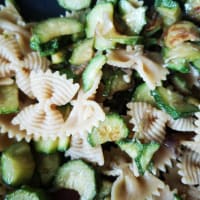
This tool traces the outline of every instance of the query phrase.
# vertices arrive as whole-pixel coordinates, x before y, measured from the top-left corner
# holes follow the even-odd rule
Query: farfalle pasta
[[[32,72],[30,77],[30,81],[31,89],[33,93],[34,97],[36,97],[39,103],[24,108],[18,115],[13,118],[12,123],[15,125],[19,125],[21,130],[26,130],[28,135],[36,135],[36,137],[49,138],[64,137],[65,133],[63,128],[64,124],[64,120],[62,114],[56,109],[56,105],[60,106],[65,104],[69,102],[74,96],[79,88],[79,84],[73,84],[71,80],[67,80],[65,76],[61,76],[57,73],[53,73],[49,71],[45,73],[42,72],[38,73]]]
[[[73,108],[65,124],[65,128],[69,134],[73,135],[74,134],[81,134],[79,133],[86,134],[90,131],[93,127],[98,126],[99,122],[104,120],[105,118],[105,114],[103,110],[99,104],[93,100],[88,99],[91,97],[95,94],[101,78],[101,74],[99,74],[93,86],[90,90],[85,93],[84,92],[83,90],[80,90],[78,94],[77,99],[71,102],[73,106]]]
[[[34,188],[35,184],[54,198],[55,194],[64,188],[79,192],[80,199],[89,200],[99,199],[122,200],[199,200],[200,188],[200,81],[200,47],[198,41],[200,37],[198,17],[191,16],[190,8],[200,6],[198,2],[172,0],[168,2],[157,0],[149,7],[149,2],[124,0],[108,1],[91,1],[87,0],[78,2],[71,0],[64,1],[58,0],[59,4],[67,10],[67,14],[34,22],[26,23],[12,0],[5,0],[5,5],[0,6],[0,138],[1,163],[0,184],[0,199],[9,199],[13,196],[19,199],[28,199],[32,194],[36,195]],[[21,186],[30,184],[31,189]],[[177,26],[181,32],[172,29]]]
[[[128,109],[129,109],[127,113],[131,118],[129,123],[133,124],[133,131],[136,132],[136,138],[138,134],[139,139],[140,138],[147,141],[152,141],[150,140],[161,142],[164,140],[166,132],[165,133],[165,128],[168,117],[166,114],[161,111],[154,108],[149,104],[141,102],[129,102],[127,105]]]
[[[108,53],[108,59],[107,64],[122,68],[131,68],[136,70],[151,89],[153,89],[157,86],[160,86],[162,80],[165,80],[168,73],[168,70],[163,67],[159,64],[148,58],[149,57],[144,56],[140,49],[138,50],[137,51],[137,47],[135,51],[131,50],[130,51],[126,50],[114,50]]]
[[[104,159],[103,150],[100,144],[98,147],[93,147],[88,143],[86,135],[83,134],[82,138],[80,135],[73,135],[71,139],[70,146],[70,148],[65,152],[65,156],[70,156],[72,160],[73,159],[81,159],[85,160],[89,162],[96,163],[100,166],[104,165]]]

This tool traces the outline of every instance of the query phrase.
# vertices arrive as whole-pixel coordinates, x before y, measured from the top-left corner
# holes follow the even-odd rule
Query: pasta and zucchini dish
[[[5,0],[5,4],[1,5],[0,14],[0,171],[0,199],[11,200],[46,200],[62,189],[76,191],[81,200],[200,200],[200,0],[155,0],[151,5],[144,1],[136,0],[57,0],[58,4],[65,9],[65,14],[52,18],[48,18],[38,22],[24,20],[18,8],[17,1]]]

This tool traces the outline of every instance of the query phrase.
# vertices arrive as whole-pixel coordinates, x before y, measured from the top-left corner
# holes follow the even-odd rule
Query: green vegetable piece
[[[101,55],[96,55],[89,63],[84,71],[82,75],[82,79],[83,87],[84,91],[86,92],[91,89],[95,81],[96,77],[100,72],[101,74],[101,70],[103,66],[106,62],[106,58],[105,56],[100,54]]]
[[[132,81],[130,80],[126,81],[125,79],[126,73],[119,69],[114,70],[109,67],[106,68],[106,66],[103,70],[103,81],[104,85],[103,96],[111,96],[115,93],[121,91],[128,90],[132,85]]]
[[[60,6],[68,10],[80,10],[86,8],[88,8],[90,6],[91,2],[91,0],[57,0]]]
[[[196,20],[198,22],[200,22],[200,14],[199,10],[200,6],[200,1],[198,0],[186,0],[186,1],[184,5],[186,13],[190,18]]]
[[[19,109],[19,102],[18,93],[18,89],[17,85],[13,84],[14,85],[4,85],[0,86],[0,114],[5,114],[14,113],[18,111]]]
[[[136,140],[124,139],[126,140],[121,140],[117,142],[117,144],[120,148],[121,150],[126,152],[133,160],[133,161],[139,156],[140,156],[143,150],[143,146],[141,142],[140,141],[135,139]]]
[[[94,40],[94,39],[90,38],[92,39],[86,39],[82,41],[77,43],[74,48],[70,59],[69,62],[74,65],[79,65],[87,63],[88,61],[92,59],[94,52],[93,46]]]
[[[192,66],[196,69],[197,69],[200,74],[200,59],[196,59],[198,60],[194,60],[192,63]]]
[[[182,72],[183,73],[188,73],[190,69],[189,68],[189,63],[198,60],[200,57],[200,46],[196,44],[187,42],[180,44],[173,48],[169,49],[170,48],[165,48],[163,49],[163,53],[165,64],[165,65],[171,69]]]
[[[138,169],[139,174],[142,175],[143,175],[150,165],[152,157],[153,157],[154,153],[158,150],[160,146],[158,143],[154,142],[153,142],[142,144],[139,140],[135,139],[133,140],[128,139],[124,140],[121,140],[118,142],[117,143],[120,148],[124,151],[132,158],[133,162],[135,162]]]
[[[49,185],[54,177],[61,163],[61,161],[59,153],[55,153],[53,154],[37,154],[37,170],[39,173],[40,178],[42,185]]]
[[[154,5],[159,14],[162,16],[164,24],[167,26],[171,25],[176,22],[181,18],[181,9],[177,1],[171,0],[155,0],[155,1]]]
[[[163,35],[164,35],[164,40],[165,46],[169,48],[173,48],[180,44],[188,41],[195,42],[199,42],[200,40],[200,32],[198,28],[195,24],[189,21],[181,21],[172,25],[167,29],[166,30]]]
[[[135,8],[128,0],[120,0],[118,4],[119,5],[119,9],[121,13],[123,21],[124,21],[129,28],[130,29],[129,32],[133,34],[135,33],[138,34],[140,33],[146,23],[146,15],[145,17],[146,11],[146,7],[143,6]]]
[[[66,61],[66,54],[65,50],[61,50],[51,55],[51,58],[52,64],[57,64],[62,63]]]
[[[45,140],[41,139],[39,140],[34,142],[34,146],[36,151],[41,153],[52,154],[50,153],[55,153],[57,150],[59,139],[53,140]]]
[[[43,190],[39,189],[32,188],[28,187],[23,187],[20,189],[18,189],[14,191],[9,194],[6,195],[4,200],[47,200],[46,194],[45,194]]]
[[[78,21],[74,19],[64,18],[66,17],[60,18],[50,18],[46,20],[40,22],[35,25],[32,30],[33,35],[31,39],[31,40],[41,44],[41,43],[45,43],[57,37],[59,37],[65,35],[69,35],[80,32],[83,30],[83,25]]]
[[[184,98],[185,97],[176,92],[174,92],[169,89],[162,87],[157,87],[155,90],[151,91],[151,95],[153,96],[158,107],[166,112],[174,118],[174,119],[178,119],[182,117],[186,117],[198,111],[199,111],[198,107],[194,105],[187,102]]]
[[[66,151],[69,147],[70,143],[70,137],[65,137],[67,138],[60,140],[62,139],[50,140],[43,140],[41,139],[35,142],[34,143],[35,150],[38,152],[43,153],[49,154],[54,153],[57,151],[61,151],[62,152]]]
[[[154,99],[151,95],[151,91],[147,85],[146,83],[143,83],[139,85],[135,90],[133,94],[132,101],[139,102],[145,102],[155,106],[156,104]]]
[[[174,199],[172,200],[182,200],[182,199],[179,195],[175,194],[174,195]]]
[[[101,122],[100,122],[98,127],[94,127],[90,133],[88,135],[88,139],[89,143],[93,146],[96,146],[102,144],[106,142],[118,141],[119,140],[127,137],[129,133],[128,127],[121,116],[115,113],[109,113],[111,114],[107,114],[105,120]]]
[[[94,199],[99,200],[105,200],[110,197],[111,197],[111,194],[112,182],[103,179],[101,184],[100,189],[98,193],[96,198]]]
[[[155,152],[159,149],[160,145],[158,143],[154,142],[150,142],[150,143],[143,144],[143,150],[140,156],[136,157],[135,160],[136,164],[138,168],[139,174],[143,175],[150,165],[151,161],[152,158]]]
[[[184,94],[190,94],[191,92],[190,88],[186,80],[179,75],[178,74],[174,74],[171,78],[171,80],[177,90]]]
[[[115,47],[116,43],[133,45],[139,42],[140,42],[141,38],[140,36],[131,36],[123,35],[117,32],[114,25],[113,16],[114,12],[114,8],[112,3],[99,3],[88,13],[86,21],[86,35],[88,38],[95,37],[95,48],[98,50],[104,50]],[[108,27],[107,23],[108,25],[109,23],[109,29]]]
[[[93,200],[95,197],[97,193],[97,184],[96,173],[94,169],[89,165],[85,162],[81,160],[72,160],[62,165],[59,169],[56,175],[55,180],[55,186],[59,188],[64,188],[76,190],[80,195],[81,196],[80,200]]]
[[[35,163],[32,155],[30,147],[27,143],[23,142],[19,142],[21,143],[16,143],[10,146],[7,150],[2,153],[1,161],[2,171],[2,178],[5,183],[12,186],[19,186],[19,185],[27,183],[31,179],[34,172],[35,167]]]

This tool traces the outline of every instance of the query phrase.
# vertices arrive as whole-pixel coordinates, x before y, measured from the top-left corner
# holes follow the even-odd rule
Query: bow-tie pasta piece
[[[6,60],[5,59],[0,57],[0,76],[1,78],[8,77],[12,77],[14,76],[14,72],[12,63],[10,63]]]
[[[20,49],[17,42],[16,41],[13,37],[7,36],[7,37],[3,35],[0,35],[0,46],[1,44],[0,53],[0,57],[3,58],[9,62],[12,62],[13,64],[17,64],[19,63],[22,56]]]
[[[104,120],[105,118],[105,114],[103,110],[99,104],[95,101],[93,100],[89,100],[89,98],[93,96],[96,92],[96,88],[97,89],[101,78],[101,74],[99,74],[98,78],[97,76],[93,86],[90,90],[85,93],[82,89],[79,91],[77,99],[72,101],[73,108],[65,124],[65,129],[67,130],[67,134],[71,135],[79,133],[83,134],[86,132],[90,132],[92,128],[98,126],[99,122]]]
[[[26,131],[22,130],[21,131],[18,125],[15,125],[11,124],[11,121],[13,117],[13,115],[0,115],[0,132],[1,134],[5,134],[7,133],[9,138],[13,138],[17,140],[18,141],[22,141],[20,140],[25,139],[28,143],[31,140],[32,136],[33,135],[28,135],[27,136]]]
[[[132,103],[134,102],[130,102],[127,104],[128,110],[127,115],[131,117],[130,122],[130,123],[134,125],[133,129],[136,133],[136,137],[139,137],[139,139],[143,139],[145,141],[156,141],[160,143],[165,139],[165,133],[166,135],[165,128],[166,123],[168,120],[168,115],[161,111],[144,102],[138,102]]]
[[[156,86],[160,86],[161,85],[161,81],[166,79],[166,75],[170,72],[160,64],[148,58],[147,56],[143,55],[143,53],[140,49],[138,50],[132,50],[128,51],[126,50],[118,49],[112,51],[108,53],[108,57],[107,62],[110,65],[122,68],[128,68],[135,69],[147,84],[150,89],[155,89]]]
[[[181,158],[180,162],[177,163],[177,165],[179,169],[178,174],[182,177],[181,179],[182,183],[190,185],[195,185],[200,184],[200,154],[192,151],[185,151],[187,152],[183,152],[183,154]]]
[[[33,72],[31,74],[31,89],[33,93],[33,94],[38,100],[43,102],[45,101],[49,103],[50,104],[60,105],[64,105],[72,100],[72,99],[77,92],[79,88],[79,84],[73,84],[73,80],[71,79],[66,79],[66,75],[61,75],[60,76],[58,72],[52,73],[49,69],[46,73],[40,72],[41,73]]]
[[[63,116],[60,111],[57,110],[56,106],[60,105],[64,105],[70,102],[76,93],[79,87],[78,83],[73,85],[72,80],[68,80],[65,76],[62,76],[57,73],[53,73],[49,71],[45,72],[41,72],[37,73],[33,71],[30,76],[31,89],[35,97],[38,99],[39,103],[24,108],[17,116],[13,118],[12,123],[15,125],[19,125],[21,130],[26,130],[28,135],[34,135],[34,137],[38,138],[40,137],[46,139],[50,138],[54,139],[58,137],[64,137],[65,133],[63,125],[64,125],[64,120]]]
[[[169,121],[167,122],[167,126],[172,129],[177,131],[190,132],[194,131],[195,129],[194,120],[196,120],[192,117],[186,118],[182,118],[175,120],[170,116],[169,117]]]
[[[111,200],[136,200],[134,199],[140,200],[149,199],[153,197],[151,196],[159,196],[160,194],[160,189],[164,188],[164,186],[163,182],[156,177],[152,175],[149,173],[147,173],[143,176],[139,177],[135,177],[129,167],[127,167],[123,169],[121,174],[116,180],[113,184],[111,192]]]
[[[88,142],[86,133],[85,135],[84,133],[82,139],[78,134],[72,136],[70,144],[70,148],[65,152],[65,156],[70,156],[72,160],[73,159],[83,159],[89,162],[96,163],[100,166],[102,166],[104,163],[104,158],[102,148],[100,145],[96,147],[92,147]]]
[[[38,54],[40,53],[33,52],[28,54],[27,54],[23,60],[20,65],[16,66],[15,72],[16,76],[16,82],[18,86],[25,94],[31,98],[34,98],[33,93],[31,87],[30,78],[30,74],[31,72],[46,71],[48,68],[50,64],[50,62],[44,57],[42,57]]]

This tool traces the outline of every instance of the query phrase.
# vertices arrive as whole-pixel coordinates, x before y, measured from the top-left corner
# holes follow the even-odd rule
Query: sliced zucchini
[[[197,70],[200,74],[200,59],[196,59],[198,60],[194,60],[192,63],[192,65],[196,70],[197,68]]]
[[[172,200],[182,200],[182,199],[179,195],[175,194],[174,195],[174,199]]]
[[[111,96],[115,93],[120,91],[127,90],[132,87],[132,81],[126,81],[125,79],[126,73],[124,72],[120,69],[112,69],[111,67],[107,68],[105,67],[103,70],[103,77],[102,77],[104,85],[103,96]]]
[[[47,200],[47,197],[43,190],[39,189],[32,188],[28,187],[23,187],[20,189],[18,189],[6,195],[4,200]]]
[[[191,93],[191,89],[188,84],[186,80],[184,78],[177,74],[173,74],[171,78],[171,80],[173,84],[177,90],[184,94],[189,94]]]
[[[93,38],[89,39],[86,39],[82,41],[77,43],[74,48],[70,59],[69,62],[74,65],[79,65],[84,64],[90,60],[93,56],[94,52],[93,46],[94,40]]]
[[[132,101],[140,102],[144,102],[148,103],[152,105],[156,105],[154,98],[151,96],[151,92],[149,91],[151,91],[147,85],[146,83],[143,83],[139,85],[135,90],[132,97]]]
[[[144,144],[143,145],[143,149],[141,154],[135,158],[136,165],[137,165],[140,176],[141,174],[142,176],[149,167],[151,163],[151,160],[155,152],[159,149],[160,145],[157,143],[152,141],[152,142]]]
[[[48,154],[53,153],[55,153],[57,151],[58,143],[58,139],[54,140],[45,140],[41,139],[39,140],[34,142],[34,146],[36,151],[39,152]]]
[[[171,69],[182,72],[183,73],[188,73],[190,69],[189,68],[189,63],[194,62],[200,58],[200,46],[196,44],[188,42],[187,42],[180,44],[171,49],[167,48],[164,48],[163,50],[163,54],[165,65]]]
[[[174,71],[177,71],[183,73],[189,73],[190,69],[189,67],[189,63],[186,59],[182,58],[176,58],[178,59],[174,59],[169,62],[165,64],[166,67]]]
[[[150,165],[152,157],[153,157],[154,153],[158,150],[160,146],[158,143],[154,142],[147,143],[143,144],[138,140],[136,139],[132,140],[126,139],[127,140],[122,140],[118,142],[117,141],[118,146],[130,156],[135,163],[138,169],[139,174],[142,175],[143,175]]]
[[[58,171],[55,178],[55,186],[58,188],[64,188],[76,190],[80,195],[81,196],[80,200],[93,200],[95,197],[97,193],[97,184],[96,173],[94,169],[89,165],[83,161],[81,160],[71,160],[73,161],[69,161],[61,166]]]
[[[102,3],[98,4],[88,13],[86,23],[86,35],[88,38],[95,37],[95,48],[99,50],[104,50],[110,48],[114,48],[114,47],[116,43],[133,45],[141,41],[141,37],[137,36],[131,36],[123,35],[117,32],[114,25],[113,17],[114,11],[114,7],[112,3],[106,2],[108,3]]]
[[[82,78],[83,88],[85,92],[91,89],[95,81],[96,77],[100,72],[101,74],[101,70],[103,66],[106,62],[106,56],[99,54],[100,55],[96,55],[89,63],[84,71],[82,75]]]
[[[19,142],[21,143],[16,143],[10,146],[7,150],[2,153],[1,161],[2,173],[2,178],[5,183],[12,186],[16,186],[27,183],[32,177],[35,168],[35,164],[31,151],[30,147],[27,143],[23,142]]]
[[[61,50],[51,55],[51,58],[52,64],[57,64],[62,63],[66,61],[66,54],[65,50]]]
[[[111,182],[107,180],[102,180],[102,181],[99,192],[98,193],[96,198],[94,199],[97,200],[105,200],[110,197],[111,197],[111,194],[112,182]]]
[[[173,0],[155,0],[155,1],[154,5],[156,9],[163,19],[164,24],[167,26],[168,26],[178,21],[181,17],[181,10],[180,6],[177,1]]]
[[[59,153],[56,153],[52,154],[37,154],[37,170],[39,174],[41,183],[46,186],[46,185],[50,184],[56,173],[61,163],[61,161]]]
[[[109,113],[108,115],[107,113],[105,120],[101,122],[100,123],[98,127],[94,127],[92,130],[88,135],[88,139],[89,143],[93,146],[96,146],[104,143],[107,142],[117,141],[128,136],[129,132],[128,128],[126,124],[121,116],[115,113]]]
[[[54,153],[57,151],[61,151],[62,152],[66,151],[69,147],[70,141],[70,137],[65,137],[67,138],[60,140],[62,139],[50,140],[43,140],[41,139],[35,142],[34,143],[35,150],[38,152],[43,153],[49,154]]]
[[[42,21],[38,23],[33,27],[32,32],[33,35],[31,39],[32,43],[34,41],[37,43],[45,43],[57,37],[59,37],[65,35],[69,35],[80,32],[83,30],[83,25],[78,21],[74,19],[66,18],[65,17],[61,18],[60,17],[58,18],[52,18]]]
[[[17,85],[13,84],[14,85],[6,85],[0,86],[0,114],[5,114],[14,113],[18,111],[19,109],[19,102],[18,93],[18,89]]]
[[[199,13],[200,1],[198,0],[186,0],[184,5],[185,7],[186,14],[192,19],[197,20],[195,21],[200,22],[200,11]]]
[[[90,6],[91,2],[91,0],[57,0],[60,6],[68,10],[80,10],[86,8],[88,8]]]
[[[176,92],[172,91],[169,89],[162,87],[157,87],[155,90],[151,91],[151,95],[153,96],[158,107],[166,112],[170,115],[175,119],[182,118],[180,117],[185,117],[189,116],[198,111],[199,111],[198,107],[192,104],[188,103],[184,97],[185,96],[183,96]]]
[[[118,147],[119,146],[121,150],[126,152],[133,160],[134,161],[136,157],[140,156],[140,154],[141,154],[143,150],[143,146],[141,142],[139,140],[133,139],[135,140],[126,139],[125,140],[121,140],[117,142]]]
[[[133,34],[135,33],[138,34],[140,33],[146,23],[146,17],[145,15],[146,11],[146,7],[143,6],[135,8],[131,3],[130,1],[126,0],[120,0],[118,4],[119,5],[119,9],[121,13],[123,21],[125,22],[129,29],[129,32]]]

